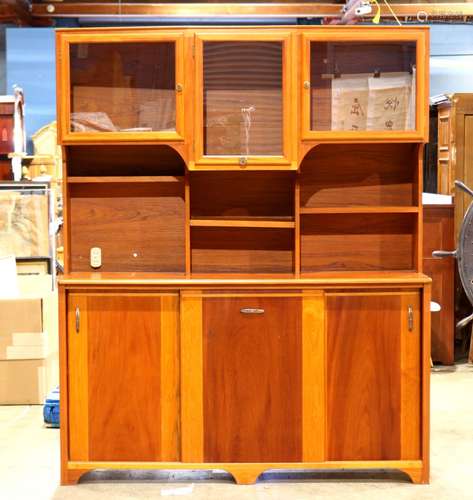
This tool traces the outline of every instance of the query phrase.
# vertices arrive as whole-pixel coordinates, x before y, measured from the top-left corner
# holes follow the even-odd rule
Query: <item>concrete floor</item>
[[[459,365],[452,369],[435,368],[432,377],[432,428],[431,451],[432,469],[430,485],[411,485],[403,474],[393,473],[304,473],[288,474],[266,473],[254,486],[236,486],[228,475],[221,472],[210,473],[142,472],[130,473],[126,471],[89,473],[78,486],[59,487],[59,431],[45,428],[42,424],[42,407],[0,406],[0,500],[28,500],[111,499],[115,500],[155,498],[161,496],[168,496],[202,500],[287,499],[304,500],[335,499],[413,499],[473,499],[473,365]]]

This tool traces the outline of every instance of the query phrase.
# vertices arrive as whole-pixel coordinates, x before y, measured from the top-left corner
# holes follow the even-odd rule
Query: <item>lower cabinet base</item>
[[[95,469],[124,470],[217,470],[223,470],[231,474],[238,485],[249,485],[254,484],[262,473],[271,470],[344,470],[357,471],[380,470],[399,470],[405,473],[414,484],[429,484],[429,473],[428,464],[414,460],[402,460],[398,461],[317,462],[305,463],[205,463],[155,462],[70,462],[64,466],[61,476],[61,485],[72,485],[77,483],[82,475]]]

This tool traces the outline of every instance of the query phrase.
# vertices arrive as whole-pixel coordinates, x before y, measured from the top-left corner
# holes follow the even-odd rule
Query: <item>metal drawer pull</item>
[[[243,308],[239,311],[243,314],[264,314],[264,309],[260,308]]]
[[[411,331],[413,330],[414,324],[414,319],[413,308],[410,304],[408,307],[408,330]]]
[[[79,307],[76,307],[75,312],[75,325],[76,333],[79,333],[80,327],[80,311]]]

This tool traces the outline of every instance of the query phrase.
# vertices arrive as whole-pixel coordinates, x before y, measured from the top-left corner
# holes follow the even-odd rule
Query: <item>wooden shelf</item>
[[[248,218],[228,217],[214,218],[201,217],[197,218],[190,219],[190,225],[193,227],[228,227],[251,228],[286,228],[290,229],[295,227],[295,223],[293,217],[252,217]]]
[[[345,207],[320,207],[300,208],[300,215],[319,214],[363,214],[367,213],[372,214],[384,214],[382,213],[391,214],[414,213],[419,213],[419,208],[415,206],[349,206]]]
[[[144,183],[161,182],[159,183],[168,182],[183,182],[184,178],[183,176],[74,176],[66,178],[68,183]]]

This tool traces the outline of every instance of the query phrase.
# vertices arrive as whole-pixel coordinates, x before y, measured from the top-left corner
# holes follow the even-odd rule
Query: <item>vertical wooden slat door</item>
[[[183,295],[181,306],[182,412],[182,461],[211,463],[300,462],[317,452],[313,437],[317,435],[315,427],[322,424],[316,409],[304,405],[304,398],[312,403],[321,397],[316,388],[304,390],[304,381],[317,377],[317,351],[323,331],[323,295],[245,293],[239,294],[195,294]]]
[[[75,461],[147,461],[178,460],[178,294],[73,294],[68,296],[68,331],[69,459]]]
[[[327,460],[380,460],[421,459],[421,350],[420,297],[418,292],[381,292],[377,293],[336,293],[327,295]]]

